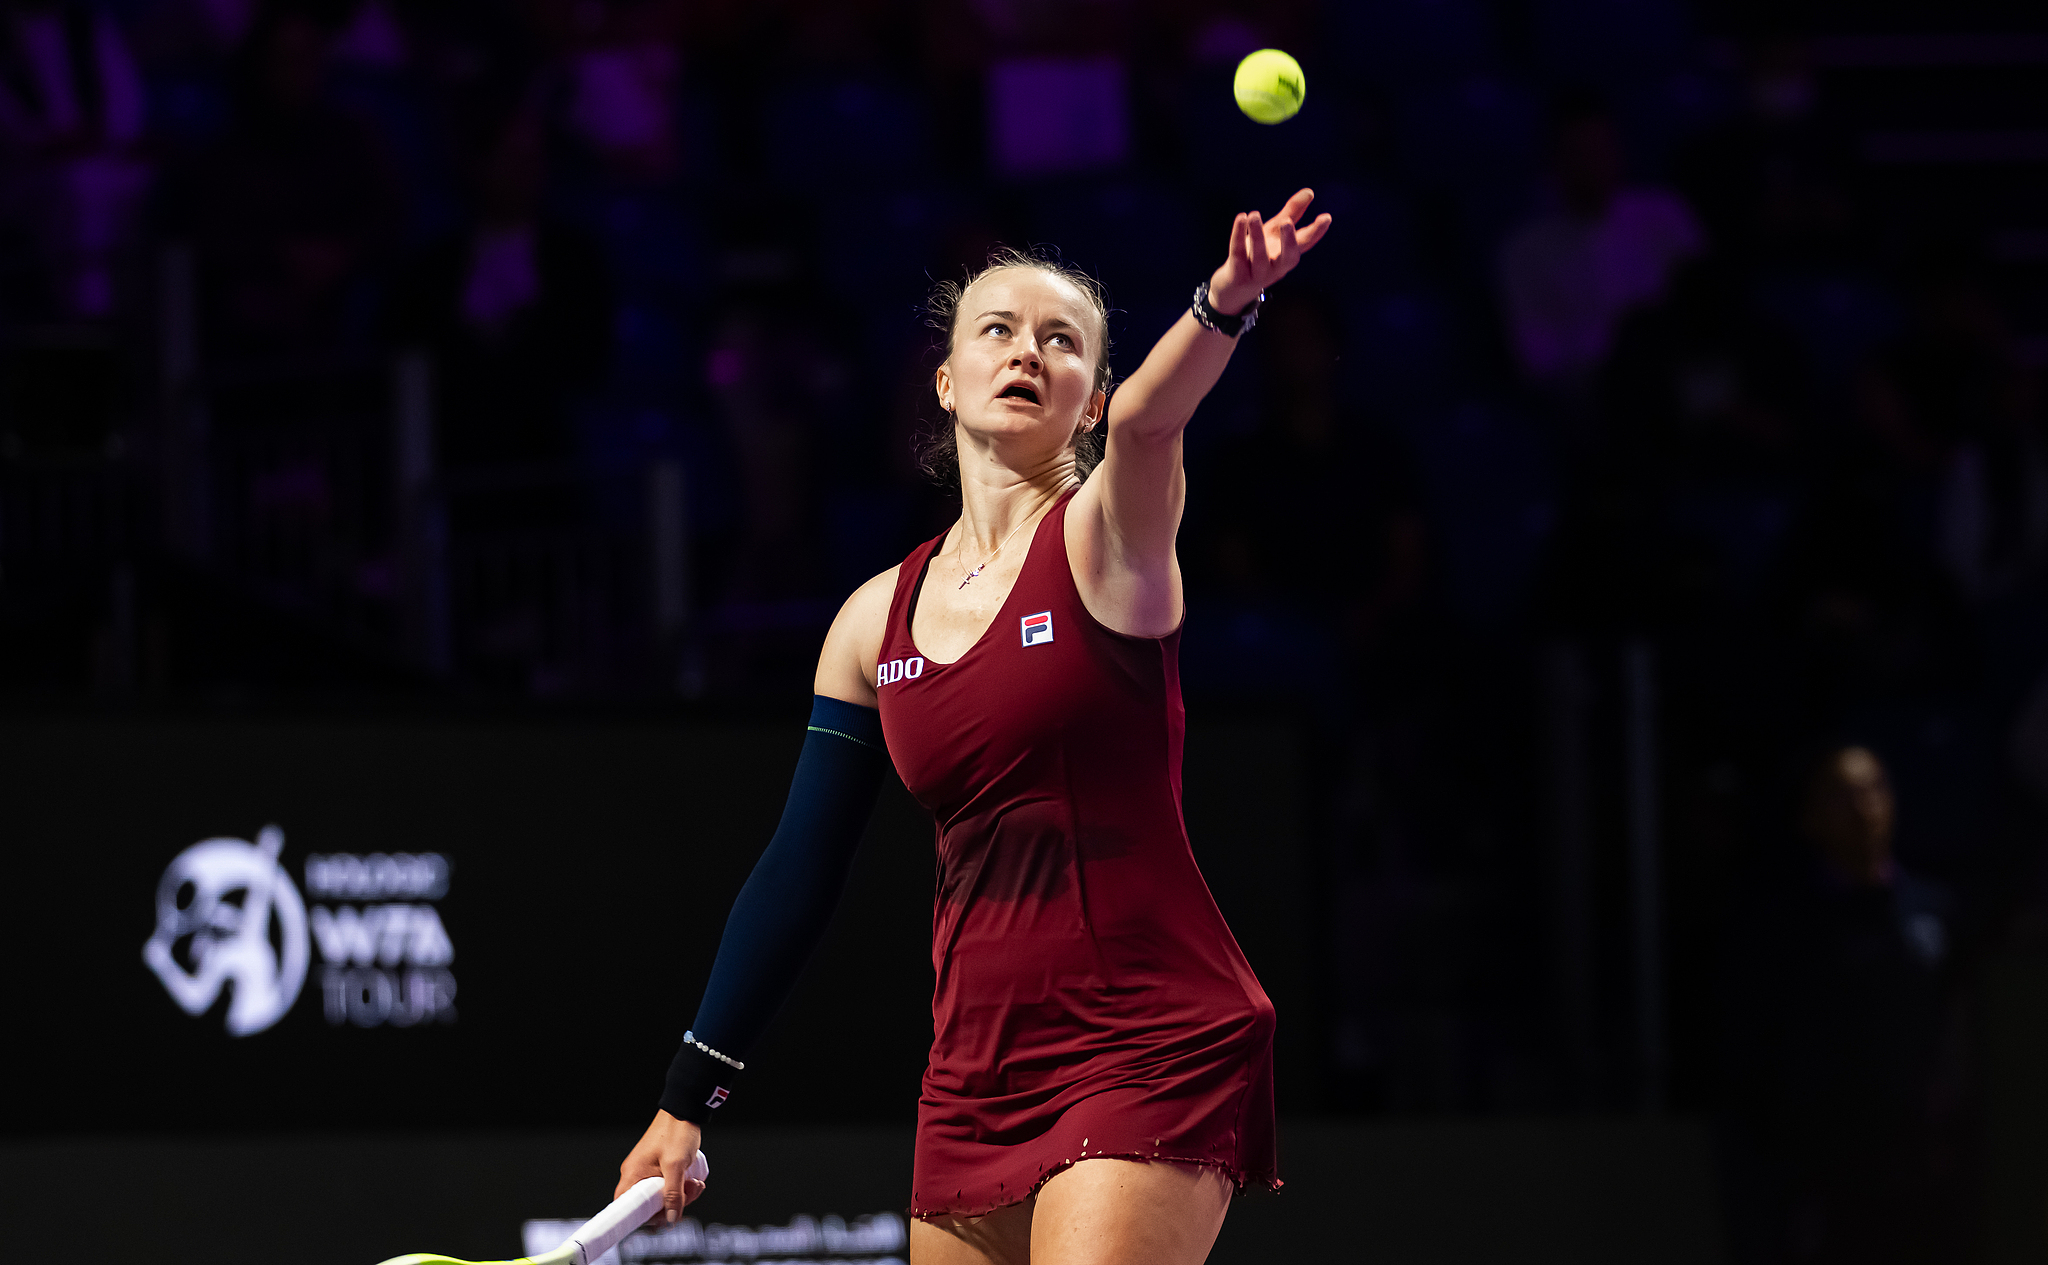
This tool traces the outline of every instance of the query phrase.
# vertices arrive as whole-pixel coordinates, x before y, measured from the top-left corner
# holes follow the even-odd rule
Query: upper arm
[[[1076,494],[1066,521],[1068,550],[1076,584],[1085,606],[1098,621],[1119,633],[1156,637],[1172,631],[1182,620],[1181,578],[1174,546],[1186,497],[1180,430],[1163,434],[1111,427],[1105,457]]]
[[[894,567],[864,583],[843,605],[828,632],[820,656],[814,683],[814,693],[872,709],[879,706],[874,672],[886,634],[888,615],[900,568]]]
[[[1117,426],[1112,406],[1103,459],[1076,496],[1075,510],[1101,523],[1107,559],[1121,569],[1145,572],[1169,565],[1185,502],[1182,428],[1160,429]]]
[[[1092,614],[1111,629],[1132,635],[1159,636],[1174,630],[1182,619],[1181,579],[1174,547],[1187,495],[1183,459],[1183,432],[1194,410],[1220,375],[1235,343],[1209,333],[1184,312],[1160,340],[1142,366],[1109,401],[1104,414],[1107,437],[1105,458],[1076,495],[1068,516],[1068,541],[1078,589]]]

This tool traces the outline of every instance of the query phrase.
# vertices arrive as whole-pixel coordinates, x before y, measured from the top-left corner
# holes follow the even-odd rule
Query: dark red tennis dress
[[[1070,569],[1063,527],[1071,492],[1037,526],[1017,583],[986,634],[954,664],[925,661],[910,637],[917,593],[942,537],[916,549],[901,567],[878,673],[880,713],[892,758],[908,789],[936,818],[937,872],[933,922],[934,1038],[920,1102],[912,1215],[977,1214],[1020,1201],[1073,1161],[1100,1156],[1191,1162],[1219,1167],[1238,1185],[1278,1186],[1271,1064],[1274,1011],[1221,916],[1192,856],[1180,810],[1184,713],[1177,673],[1178,632],[1156,640],[1107,630],[1084,609]]]

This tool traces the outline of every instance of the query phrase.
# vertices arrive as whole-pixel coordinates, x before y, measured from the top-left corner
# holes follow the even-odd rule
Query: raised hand
[[[1305,227],[1300,226],[1315,196],[1312,190],[1305,187],[1294,194],[1273,218],[1265,221],[1256,211],[1238,214],[1233,223],[1227,259],[1210,280],[1210,304],[1220,312],[1234,314],[1248,306],[1263,290],[1291,272],[1303,255],[1324,237],[1333,222],[1328,214],[1320,215]]]

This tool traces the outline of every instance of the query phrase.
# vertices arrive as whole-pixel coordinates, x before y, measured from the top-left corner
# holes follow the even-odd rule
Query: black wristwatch
[[[1195,319],[1206,328],[1235,339],[1255,327],[1265,296],[1262,291],[1244,311],[1236,315],[1223,314],[1209,303],[1209,282],[1205,280],[1199,284],[1194,293],[1190,310]]]

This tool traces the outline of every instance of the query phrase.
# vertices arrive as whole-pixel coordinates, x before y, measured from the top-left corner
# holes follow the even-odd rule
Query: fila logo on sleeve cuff
[[[711,1109],[715,1109],[723,1105],[729,1097],[729,1091],[723,1087],[715,1087],[711,1095],[706,1101],[705,1105]]]
[[[1022,645],[1026,647],[1054,641],[1054,634],[1050,612],[1046,611],[1022,617],[1021,624]]]

